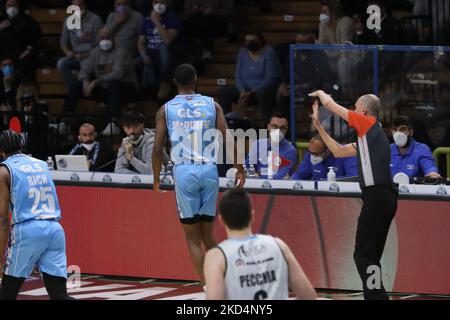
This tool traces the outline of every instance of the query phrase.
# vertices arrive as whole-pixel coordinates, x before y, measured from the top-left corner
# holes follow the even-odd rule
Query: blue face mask
[[[4,76],[9,76],[13,73],[14,69],[12,66],[7,65],[2,68],[2,72]]]

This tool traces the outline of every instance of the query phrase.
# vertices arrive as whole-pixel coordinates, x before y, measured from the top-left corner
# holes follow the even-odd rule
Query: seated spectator
[[[105,102],[109,110],[109,114],[113,119],[112,126],[115,126],[114,121],[121,116],[121,106],[125,103],[136,97],[139,90],[139,85],[137,80],[133,61],[130,55],[126,49],[115,44],[111,33],[104,27],[99,34],[99,46],[94,49],[87,60],[81,66],[81,70],[79,74],[79,80],[72,85],[66,98],[64,104],[64,110],[69,113],[74,111],[81,97],[92,98]],[[110,131],[116,132],[115,127]]]
[[[333,86],[336,82],[335,76],[331,70],[330,64],[327,56],[323,50],[301,50],[295,57],[295,66],[291,66],[290,59],[290,54],[288,50],[283,56],[283,73],[282,82],[278,88],[277,97],[277,107],[284,112],[289,119],[290,117],[290,104],[291,92],[290,83],[291,67],[295,70],[302,70],[298,72],[294,72],[294,78],[297,85],[295,93],[295,98],[307,98],[307,94],[315,91],[321,88],[326,88],[327,92],[333,92]],[[315,44],[315,37],[314,33],[304,33],[302,32],[296,35],[295,43],[300,45],[305,44]]]
[[[91,123],[85,123],[80,126],[78,138],[79,142],[69,153],[69,155],[84,155],[87,157],[90,171],[109,172],[114,171],[114,161],[115,157],[110,147],[102,141],[97,139],[97,135],[96,128]]]
[[[157,84],[159,88],[158,97],[161,100],[168,98],[171,89],[170,84],[174,62],[174,50],[180,43],[180,35],[182,31],[181,21],[172,11],[168,10],[166,0],[153,0],[153,8],[149,14],[145,19],[141,29],[138,44],[138,50],[141,57],[138,68],[141,72],[142,86],[146,87]]]
[[[73,0],[71,5],[76,5],[80,7],[81,11],[81,30],[69,30],[66,24],[67,17],[65,20],[60,40],[60,46],[65,55],[66,56],[58,60],[57,66],[68,89],[77,81],[72,71],[79,71],[81,66],[81,62],[86,60],[93,48],[97,47],[97,36],[103,24],[101,18],[91,12],[86,10],[85,0]]]
[[[34,80],[39,58],[38,45],[41,35],[41,30],[39,24],[29,15],[23,11],[18,0],[7,0],[4,7],[7,17],[0,17],[0,56],[8,55],[16,60],[16,66],[23,79]]]
[[[414,177],[422,177],[439,178],[440,176],[436,167],[435,162],[430,149],[427,145],[417,142],[413,137],[414,131],[411,122],[407,116],[399,116],[393,120],[391,131],[395,143],[391,144],[391,172],[393,177],[400,172],[407,174],[412,182]]]
[[[192,44],[196,38],[201,40],[200,49],[202,53],[202,59],[207,60],[212,59],[212,55],[214,42],[214,38],[218,36],[223,36],[227,35],[229,21],[231,21],[231,15],[233,11],[233,1],[225,0],[186,0],[184,6],[182,17],[187,38]]]
[[[277,89],[281,76],[281,65],[275,51],[270,47],[266,45],[266,41],[264,37],[261,33],[250,33],[245,36],[245,42],[246,46],[240,50],[235,69],[235,79],[236,83],[235,87],[226,87],[220,90],[218,98],[219,104],[223,107],[224,113],[232,112],[232,103],[238,103],[241,109],[255,102],[261,112],[265,123],[269,123],[275,102],[275,97]]]
[[[16,109],[16,96],[17,90],[20,84],[20,77],[17,73],[15,69],[14,61],[10,58],[6,58],[1,61],[0,68],[1,77],[0,86],[0,105],[6,106],[6,110]]]
[[[318,44],[345,44],[352,41],[353,36],[354,32],[353,26],[353,22],[351,18],[343,15],[341,6],[337,0],[330,0],[323,2],[321,12],[319,19],[320,20],[319,29],[319,37]]]
[[[24,113],[21,117],[22,134],[24,141],[24,153],[29,154],[38,159],[45,161],[50,154],[49,140],[48,137],[49,125],[48,106],[44,103],[39,101],[38,91],[35,85],[28,81],[24,81],[18,88],[16,98],[17,110]]]
[[[293,180],[312,180],[316,181],[321,180],[326,180],[330,167],[333,167],[337,178],[350,177],[354,177],[358,176],[357,160],[356,157],[344,158],[335,158],[327,148],[320,135],[315,135],[311,140],[308,149],[303,160],[296,171],[291,178]]]
[[[248,158],[246,160],[246,165],[247,169],[253,164],[257,174],[261,178],[268,179],[268,159],[269,151],[272,151],[272,145],[278,144],[278,150],[279,154],[273,154],[273,179],[279,180],[284,179],[292,174],[297,158],[297,152],[295,147],[285,139],[288,131],[288,121],[281,113],[275,113],[270,119],[270,121],[267,126],[267,129],[270,135],[269,139],[262,139],[258,140],[251,146]]]
[[[143,174],[150,175],[153,173],[152,164],[152,154],[155,136],[154,130],[145,129],[145,120],[143,115],[130,114],[126,114],[122,120],[123,130],[127,136],[123,139],[121,147],[119,148],[114,173],[131,174]]]
[[[319,38],[318,43],[327,45],[350,44],[353,38],[354,31],[352,17],[344,16],[341,4],[336,0],[329,0],[322,3],[322,8],[320,16],[319,33]],[[338,74],[339,83],[343,92],[344,96],[351,96],[355,95],[354,82],[352,76],[354,71],[353,67],[357,62],[355,59],[355,55],[350,55],[346,52],[342,50],[327,50],[325,51],[329,58],[332,70]]]
[[[115,0],[115,11],[109,15],[105,26],[113,35],[116,46],[127,49],[132,58],[136,57],[137,53],[136,45],[143,22],[144,16],[131,8],[129,0]]]

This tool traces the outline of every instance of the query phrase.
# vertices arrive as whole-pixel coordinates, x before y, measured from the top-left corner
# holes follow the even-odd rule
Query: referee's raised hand
[[[310,115],[314,126],[317,130],[319,126],[321,126],[319,118],[319,101],[317,100],[315,100],[312,107],[312,111],[313,111],[311,115]]]

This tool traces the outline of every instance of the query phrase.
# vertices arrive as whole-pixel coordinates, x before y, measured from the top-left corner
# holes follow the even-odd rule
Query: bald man
[[[114,171],[114,163],[115,156],[111,148],[104,142],[98,139],[96,128],[91,123],[85,123],[80,126],[78,138],[79,143],[73,147],[69,154],[70,155],[86,155],[88,162],[90,171],[110,172]]]
[[[358,156],[358,165],[359,181],[362,192],[363,205],[357,226],[354,258],[363,286],[365,300],[389,300],[384,288],[381,277],[382,273],[380,262],[391,223],[396,213],[398,194],[392,180],[390,172],[390,143],[376,117],[381,108],[381,103],[377,96],[370,94],[360,97],[355,105],[355,110],[351,111],[337,104],[331,96],[320,90],[310,94],[311,97],[319,98],[323,106],[349,123],[349,126],[355,129],[358,135],[358,140],[356,144],[341,145],[331,138],[321,125],[318,115],[319,104],[318,100],[314,101],[312,119],[314,124],[325,143],[336,158]]]

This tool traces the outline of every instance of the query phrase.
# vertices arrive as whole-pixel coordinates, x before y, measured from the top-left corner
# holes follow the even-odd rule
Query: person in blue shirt
[[[333,167],[337,178],[350,177],[354,177],[358,176],[357,162],[356,157],[342,158],[335,158],[327,148],[320,135],[315,135],[311,140],[308,149],[303,160],[296,171],[291,178],[293,180],[312,180],[316,181],[321,180],[326,180],[330,167]]]
[[[414,131],[410,119],[405,116],[399,116],[393,120],[391,131],[394,141],[391,145],[391,172],[393,177],[398,173],[402,172],[408,175],[412,183],[414,177],[421,177],[440,178],[431,150],[427,145],[417,142],[413,137]]]
[[[225,87],[219,92],[218,101],[223,107],[225,114],[231,112],[233,103],[238,104],[240,108],[244,108],[250,105],[256,105],[261,112],[264,123],[269,123],[271,114],[275,111],[273,109],[276,104],[275,98],[277,89],[281,78],[282,68],[278,56],[272,47],[266,45],[266,41],[264,37],[261,33],[248,33],[245,37],[245,46],[239,52],[235,69],[235,86]]]
[[[10,130],[0,132],[0,253],[1,259],[0,266],[3,277],[0,292],[0,300],[15,300],[23,283],[37,265],[42,274],[47,292],[52,300],[71,300],[66,290],[67,274],[66,247],[64,230],[58,222],[61,218],[61,212],[55,187],[46,162],[22,154],[23,143],[20,135]],[[4,269],[2,263],[5,255],[6,259]],[[11,211],[11,220],[8,216]],[[11,232],[9,227],[11,223]]]
[[[268,155],[269,151],[273,151],[273,177],[271,178],[278,180],[284,179],[292,174],[297,158],[297,152],[295,147],[284,138],[287,134],[288,128],[288,121],[285,116],[280,113],[275,113],[270,119],[270,121],[267,126],[267,129],[270,134],[270,138],[257,140],[250,149],[249,155],[246,160],[246,166],[248,170],[252,164],[260,178],[266,179],[269,178],[268,165]],[[272,150],[272,145],[274,145],[278,143],[278,150]]]
[[[179,17],[175,13],[168,9],[167,0],[153,0],[153,7],[148,17],[143,22],[138,42],[138,49],[140,56],[140,62],[137,68],[142,71],[141,81],[143,87],[146,87],[158,84],[159,88],[158,95],[158,99],[164,99],[168,97],[170,93],[170,84],[175,55],[174,54],[176,47],[179,51],[183,51],[181,47],[182,39],[182,23]]]

